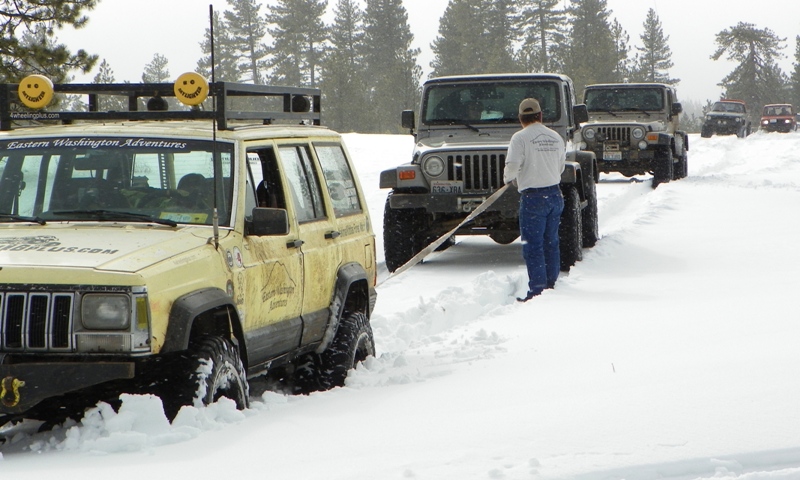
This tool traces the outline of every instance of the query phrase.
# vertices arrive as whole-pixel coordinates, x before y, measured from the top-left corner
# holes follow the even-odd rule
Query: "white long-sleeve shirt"
[[[529,125],[514,134],[511,139],[507,153],[504,174],[504,182],[508,183],[516,179],[519,192],[528,188],[540,188],[559,184],[566,160],[566,149],[564,141],[559,134],[541,123],[537,122]]]

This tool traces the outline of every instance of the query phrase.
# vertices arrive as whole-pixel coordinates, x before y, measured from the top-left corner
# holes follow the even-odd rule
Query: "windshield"
[[[725,112],[744,113],[744,107],[741,103],[725,102],[718,102],[713,105],[712,111],[717,112]]]
[[[763,112],[764,116],[792,116],[792,109],[791,105],[771,105],[769,106],[765,106]]]
[[[472,125],[487,124],[518,124],[518,106],[524,98],[534,98],[538,100],[543,110],[543,123],[551,123],[559,120],[561,109],[561,99],[558,86],[555,82],[544,81],[536,82],[505,82],[477,83],[433,84],[426,89],[423,101],[423,113],[422,124],[433,125],[468,124]]]
[[[585,96],[585,102],[587,106],[587,110],[591,112],[628,111],[659,111],[664,109],[665,102],[664,97],[664,90],[660,88],[601,88],[596,89],[587,89]]]
[[[133,221],[163,220],[167,223],[211,224],[215,190],[220,224],[228,224],[230,216],[233,144],[218,142],[216,149],[219,161],[217,189],[214,184],[213,143],[206,141],[191,141],[161,138],[101,137],[49,137],[0,140],[0,214],[6,214],[0,221],[8,221],[12,216],[29,217],[52,221],[86,220]]]

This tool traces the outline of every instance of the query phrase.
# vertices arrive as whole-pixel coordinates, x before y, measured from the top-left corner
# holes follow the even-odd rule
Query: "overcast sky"
[[[758,28],[769,28],[785,41],[784,58],[779,63],[785,72],[790,73],[794,59],[795,38],[800,32],[800,3],[796,0],[777,0],[762,2],[739,0],[607,0],[608,7],[630,36],[632,46],[641,44],[640,37],[648,9],[653,8],[660,19],[671,49],[674,66],[669,72],[672,77],[679,78],[678,90],[681,101],[717,99],[722,91],[717,85],[735,66],[723,60],[714,61],[709,58],[716,48],[715,35],[741,21],[754,24]],[[225,0],[138,0],[134,3],[127,0],[100,0],[98,7],[88,14],[90,21],[85,28],[77,31],[69,29],[58,32],[57,38],[74,50],[83,48],[109,62],[117,81],[141,81],[141,72],[157,52],[169,59],[169,72],[175,78],[187,71],[193,71],[201,54],[199,43],[208,24],[209,5],[222,12],[229,6]],[[432,56],[430,45],[437,35],[439,21],[449,0],[403,0],[409,15],[409,23],[415,38],[414,45],[422,50],[418,60],[427,77]],[[96,68],[89,76],[76,78],[79,81],[90,81],[96,73]],[[263,0],[262,13],[271,1]],[[328,0],[331,10],[337,0]]]

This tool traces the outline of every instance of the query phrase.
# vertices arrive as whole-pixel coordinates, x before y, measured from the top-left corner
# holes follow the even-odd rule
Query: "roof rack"
[[[308,122],[314,125],[320,125],[321,113],[321,90],[315,88],[272,86],[225,82],[215,82],[208,85],[208,97],[216,97],[216,111],[203,110],[196,107],[186,110],[151,110],[139,111],[139,98],[175,97],[173,83],[55,84],[53,88],[54,93],[88,95],[88,111],[38,111],[24,107],[19,98],[18,88],[20,84],[0,84],[0,131],[11,130],[13,120],[53,120],[68,124],[76,120],[106,121],[111,120],[182,120],[215,119],[220,130],[228,130],[230,120],[258,120],[264,124],[293,121],[302,124]],[[260,98],[282,98],[282,109],[274,108],[269,111],[253,111],[231,108],[228,100],[241,97]],[[128,111],[98,111],[99,97],[104,96],[123,96],[128,98]]]

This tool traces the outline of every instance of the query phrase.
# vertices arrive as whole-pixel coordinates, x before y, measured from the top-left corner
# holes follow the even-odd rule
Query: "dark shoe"
[[[525,297],[518,297],[517,300],[519,302],[526,302],[536,296],[540,295],[539,293],[533,294],[535,293],[530,292],[529,291]]]

